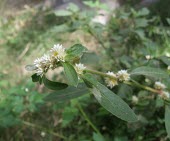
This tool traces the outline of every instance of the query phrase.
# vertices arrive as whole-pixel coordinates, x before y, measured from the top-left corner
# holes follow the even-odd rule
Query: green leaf
[[[93,140],[96,141],[105,141],[104,137],[100,134],[98,133],[93,132]]]
[[[68,87],[68,85],[63,83],[57,82],[56,82],[49,80],[44,76],[43,78],[43,82],[46,87],[52,90],[59,90],[64,89]]]
[[[111,91],[106,87],[97,81],[92,75],[86,74],[83,76],[82,77],[83,79],[86,83],[91,84],[91,87],[89,87],[90,90],[93,94],[99,103],[107,110],[117,117],[121,119],[129,122],[133,122],[137,121],[137,118],[135,114],[131,108],[118,96]]]
[[[169,66],[170,64],[170,57],[162,56],[157,59],[159,59],[164,63]]]
[[[133,31],[142,39],[145,39],[145,34],[144,30],[140,29],[136,30]]]
[[[66,8],[73,12],[78,12],[80,10],[78,6],[77,5],[73,3],[69,3],[68,8]]]
[[[64,68],[64,71],[67,78],[69,84],[73,86],[77,86],[78,84],[78,76],[73,66],[70,64],[66,62],[61,64],[63,65]]]
[[[143,8],[139,11],[138,11],[137,15],[138,13],[138,16],[145,16],[149,14],[150,12],[147,8]]]
[[[170,25],[170,18],[168,18],[166,19],[169,25]]]
[[[134,20],[135,24],[137,28],[144,27],[148,26],[148,21],[144,18],[138,18]]]
[[[71,99],[76,98],[88,93],[88,89],[84,83],[80,83],[77,87],[78,88],[72,87],[74,86],[69,86],[69,87],[63,90],[61,90],[51,93],[47,96],[46,96],[44,100],[46,101],[57,102],[61,102],[66,101]]]
[[[38,82],[40,79],[40,75],[37,75],[36,73],[31,76],[32,78],[32,82]]]
[[[132,96],[133,92],[132,87],[130,87],[130,86],[123,83],[124,84],[120,84],[119,87],[117,94],[122,98],[127,98]]]
[[[170,139],[170,106],[168,105],[166,105],[165,110],[165,125],[168,136]]]
[[[58,10],[54,12],[55,15],[59,17],[70,16],[73,14],[71,11],[65,10]]]
[[[90,53],[84,53],[82,57],[81,56],[81,61],[80,62],[84,63],[82,64],[94,65],[94,66],[98,64],[99,64],[99,62],[101,58],[98,56],[96,56],[98,55],[92,52]]]
[[[64,127],[68,125],[74,118],[74,117],[78,115],[78,113],[79,113],[77,108],[72,106],[71,104],[69,107],[65,107],[62,113],[62,126]]]
[[[51,30],[51,32],[56,33],[66,32],[70,30],[70,27],[66,24],[62,24],[60,25],[54,26]]]
[[[157,78],[167,78],[168,76],[168,74],[164,71],[158,68],[147,67],[143,66],[144,67],[135,68],[137,69],[132,70],[131,75],[141,75]]]
[[[66,53],[69,55],[66,56],[66,60],[68,60],[68,61],[76,59],[81,57],[85,51],[86,53],[87,51],[87,49],[83,46],[80,44],[76,44],[74,45],[68,49],[67,48]]]

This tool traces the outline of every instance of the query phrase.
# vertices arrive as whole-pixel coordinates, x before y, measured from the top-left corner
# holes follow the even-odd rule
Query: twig
[[[18,60],[20,61],[24,56],[26,54],[30,47],[30,43],[28,43],[23,51],[17,59]]]
[[[124,81],[123,83],[133,86],[136,86],[144,89],[150,91],[154,93],[160,94],[160,91],[157,90],[147,86],[143,85],[139,83],[134,80],[131,79],[132,82],[128,81]],[[116,79],[116,77],[111,76],[105,73],[93,70],[86,69],[85,72],[91,73],[94,74],[99,75],[103,77],[108,77],[114,79]]]
[[[78,103],[77,102],[77,106],[79,110],[82,114],[85,119],[88,123],[93,129],[96,133],[101,134],[100,132],[90,120],[86,114],[83,110],[80,104]]]
[[[65,139],[63,140],[67,140],[68,139],[64,136],[54,132],[51,130],[45,128],[39,125],[36,125],[32,123],[26,121],[22,121],[23,124],[29,126],[33,128],[35,128],[43,130],[48,133],[60,138]]]
[[[100,41],[102,40],[98,38],[93,32],[90,26],[88,24],[88,32],[99,42],[104,49],[106,49],[105,45],[104,45],[103,41]]]

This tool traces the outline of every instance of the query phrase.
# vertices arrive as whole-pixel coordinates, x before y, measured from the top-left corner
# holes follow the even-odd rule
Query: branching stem
[[[154,93],[160,94],[161,92],[160,91],[150,87],[143,85],[139,83],[134,80],[131,79],[131,81],[124,81],[123,83],[133,86],[136,86],[140,88],[144,89],[148,91],[150,91]],[[117,79],[118,78],[109,75],[105,73],[94,70],[91,70],[87,69],[84,71],[90,73],[94,74],[99,75],[103,77],[108,77],[113,79]]]
[[[85,69],[87,70],[84,71],[90,73],[94,74],[99,75],[103,77],[108,77],[113,79],[117,79],[117,78],[109,75],[105,73],[94,70]]]

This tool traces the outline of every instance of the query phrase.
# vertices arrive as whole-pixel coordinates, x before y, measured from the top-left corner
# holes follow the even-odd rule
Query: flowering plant
[[[32,81],[35,82],[43,83],[48,89],[56,90],[62,94],[60,96],[69,90],[76,91],[76,93],[67,95],[66,93],[64,98],[68,97],[68,99],[77,97],[82,95],[88,93],[88,91],[93,94],[97,101],[108,111],[117,117],[125,121],[130,122],[135,122],[139,119],[130,107],[129,107],[127,103],[123,101],[120,97],[110,90],[116,86],[122,83],[129,85],[133,87],[138,87],[144,89],[160,96],[166,103],[170,103],[170,94],[166,89],[166,85],[156,80],[152,87],[141,84],[134,79],[137,76],[148,76],[157,80],[159,80],[168,77],[168,73],[160,69],[156,68],[148,67],[144,66],[130,70],[120,70],[116,73],[110,70],[105,73],[98,71],[89,69],[88,67],[81,63],[81,58],[88,50],[84,46],[80,44],[76,44],[67,49],[63,48],[63,45],[57,44],[50,50],[48,54],[43,55],[42,57],[35,60],[33,65],[27,65],[26,68],[29,71],[35,71],[35,74],[32,75]],[[64,68],[64,72],[67,79],[67,83],[55,82],[50,80],[45,76],[49,69],[53,70],[61,66]],[[108,88],[103,84],[96,79],[96,75],[100,76],[104,80],[106,84],[109,88]],[[169,117],[170,113],[169,106],[166,106],[166,117]],[[138,97],[134,96],[133,95],[132,99],[136,104],[138,101]],[[53,98],[54,93],[49,95],[45,98],[47,99]],[[169,128],[167,125],[167,131]]]

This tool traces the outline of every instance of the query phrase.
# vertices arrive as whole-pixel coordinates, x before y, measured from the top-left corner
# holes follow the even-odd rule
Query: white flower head
[[[62,48],[64,47],[60,44],[56,44],[58,45],[54,45],[52,49],[51,47],[50,53],[51,51],[51,56],[55,58],[56,59],[58,60],[56,61],[60,61],[65,62],[65,57],[66,55],[65,48]]]
[[[29,92],[29,89],[27,88],[25,88],[25,92]]]
[[[151,55],[147,55],[144,57],[148,60],[152,59]]]
[[[120,72],[119,70],[117,74],[116,74],[119,81],[128,81],[130,78],[130,74],[126,71],[128,70],[120,70]]]
[[[34,62],[34,64],[37,68],[36,71],[37,75],[42,75],[47,72],[50,67],[51,63],[51,60],[49,55],[44,54],[41,58],[37,58]]]
[[[166,91],[163,91],[160,96],[165,99],[169,99],[170,97],[170,93]]]
[[[38,76],[39,75],[42,76],[45,72],[42,68],[38,67],[40,68],[37,68],[36,72]]]
[[[75,69],[78,74],[82,74],[83,72],[86,68],[84,65],[85,64],[78,63],[80,64],[75,64]]]
[[[167,70],[170,71],[170,66],[169,67],[168,65]]]
[[[51,62],[50,56],[46,54],[44,54],[41,58],[42,63],[47,64]]]
[[[132,102],[136,104],[137,104],[139,100],[137,96],[133,95],[135,96],[132,96]]]
[[[46,133],[42,131],[41,134],[42,137],[45,137],[46,135]]]
[[[154,85],[155,89],[161,90],[166,88],[166,86],[162,83],[158,81],[156,81]]]
[[[166,54],[167,57],[170,57],[170,53],[168,51]]]
[[[41,65],[41,58],[38,58],[34,60],[34,64],[37,68],[38,67]]]
[[[116,74],[113,74],[115,73],[108,71],[110,72],[105,73],[108,75],[113,77],[114,78],[108,77],[107,78],[106,76],[105,81],[108,87],[112,88],[117,85],[118,85]]]

